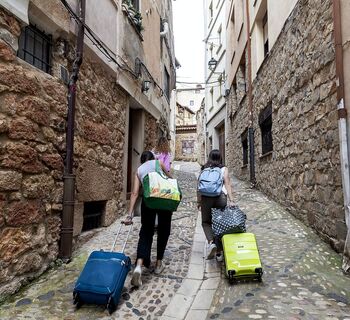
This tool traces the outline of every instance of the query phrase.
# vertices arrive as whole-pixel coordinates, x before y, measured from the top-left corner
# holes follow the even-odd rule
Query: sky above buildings
[[[182,66],[177,71],[177,82],[204,82],[204,25],[203,0],[173,0],[174,26],[175,48],[176,57]]]

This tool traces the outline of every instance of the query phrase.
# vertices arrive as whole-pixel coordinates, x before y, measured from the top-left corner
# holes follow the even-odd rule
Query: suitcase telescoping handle
[[[114,240],[114,241],[111,251],[113,252],[121,230],[124,224],[125,223],[121,223],[116,236]],[[128,238],[132,229],[132,224],[130,224],[129,228],[128,233],[123,244],[122,251],[120,252],[124,253],[124,252]]]

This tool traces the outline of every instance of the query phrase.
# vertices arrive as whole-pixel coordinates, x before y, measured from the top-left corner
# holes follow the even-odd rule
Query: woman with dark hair
[[[211,208],[225,208],[227,204],[230,206],[234,206],[233,193],[229,173],[227,168],[222,163],[222,157],[220,151],[214,148],[209,154],[207,163],[202,167],[202,174],[205,169],[210,168],[219,168],[221,172],[220,180],[222,184],[221,193],[215,196],[201,195],[198,191],[197,195],[198,207],[201,207],[202,225],[203,229],[208,242],[207,259],[212,259],[216,255],[217,261],[223,261],[222,249],[222,245],[220,239],[215,238],[212,229],[212,219]],[[229,198],[229,202],[227,201]]]
[[[159,274],[163,271],[165,267],[162,261],[163,257],[170,233],[172,212],[165,210],[157,210],[148,208],[142,199],[141,210],[141,227],[139,235],[139,239],[137,249],[137,257],[136,264],[131,281],[131,284],[138,287],[142,285],[141,275],[142,273],[142,266],[149,268],[151,261],[151,249],[153,240],[155,220],[157,213],[158,215],[158,226],[157,249],[157,261],[154,273]],[[138,168],[134,178],[134,182],[130,200],[130,204],[127,217],[124,222],[127,225],[132,223],[135,204],[144,179],[149,172],[156,172],[156,161],[154,155],[151,151],[144,151],[141,156],[141,164]],[[170,179],[171,177],[164,166],[160,161],[160,166],[162,170]]]

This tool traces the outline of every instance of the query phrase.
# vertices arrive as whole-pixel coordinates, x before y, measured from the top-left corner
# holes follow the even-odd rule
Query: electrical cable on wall
[[[78,17],[74,11],[67,2],[66,0],[61,0],[61,2],[65,7],[68,11],[71,16],[77,23],[81,23],[86,31],[85,34],[87,37],[96,47],[106,58],[113,62],[121,69],[130,73],[136,80],[139,76],[131,69],[127,66],[124,66],[117,61],[115,53],[112,52],[99,38],[91,29],[91,28]]]
[[[91,28],[84,23],[80,19],[66,1],[67,0],[60,0],[77,23],[82,23],[85,29],[89,33],[85,33],[87,37],[97,48],[103,55],[111,61],[115,63],[121,69],[130,73],[136,80],[139,76],[135,72],[128,67],[122,65],[114,58],[115,54],[111,52],[109,48],[105,46],[95,33],[91,29]],[[160,86],[154,79],[147,67],[139,58],[135,59],[139,61],[141,66],[145,69],[147,73],[152,80],[154,84],[158,87],[160,91],[162,97],[164,94],[163,90]]]

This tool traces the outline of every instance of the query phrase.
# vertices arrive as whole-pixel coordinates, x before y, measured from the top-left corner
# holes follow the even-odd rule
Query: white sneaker
[[[162,273],[164,271],[165,267],[166,266],[162,263],[164,262],[161,262],[160,266],[156,266],[156,267],[154,271],[154,273],[158,275]]]
[[[137,265],[134,270],[131,281],[131,285],[136,287],[140,287],[142,284],[141,276],[142,272],[141,266]]]
[[[224,254],[220,253],[216,255],[216,258],[217,262],[222,262],[223,260],[223,255]]]
[[[217,250],[217,246],[213,243],[212,243],[208,246],[207,253],[207,259],[213,259],[215,256]]]

